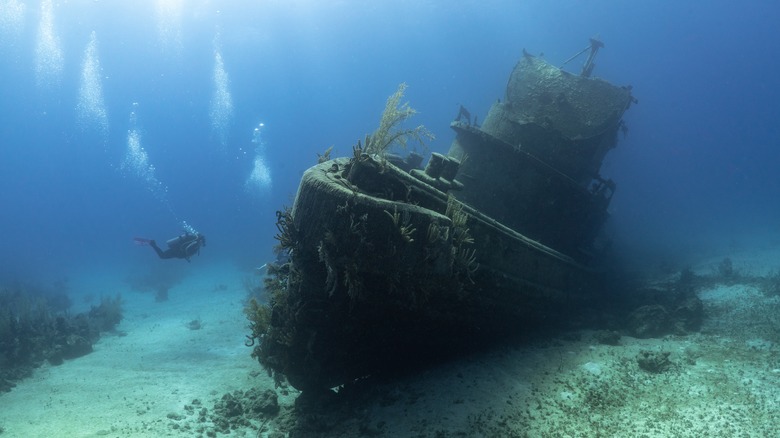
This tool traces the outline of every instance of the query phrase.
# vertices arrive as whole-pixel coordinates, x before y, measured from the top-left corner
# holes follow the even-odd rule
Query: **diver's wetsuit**
[[[194,234],[190,233],[185,233],[175,238],[171,239],[166,242],[169,247],[165,251],[161,250],[154,240],[150,240],[149,244],[161,259],[178,258],[183,258],[189,262],[191,257],[199,252],[201,246],[206,246],[205,236],[198,233]]]

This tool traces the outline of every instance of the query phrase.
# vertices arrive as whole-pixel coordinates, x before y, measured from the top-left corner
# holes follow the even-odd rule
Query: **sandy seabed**
[[[243,345],[248,331],[242,310],[246,292],[241,280],[249,274],[228,266],[192,275],[170,290],[170,300],[157,304],[152,294],[132,292],[121,280],[112,285],[110,277],[74,280],[74,288],[96,294],[121,292],[126,314],[116,333],[103,336],[92,353],[59,366],[44,365],[8,393],[0,394],[0,425],[3,437],[144,437],[253,436],[525,437],[772,437],[780,427],[780,296],[769,296],[754,286],[742,283],[718,284],[698,292],[705,305],[706,318],[700,333],[656,339],[637,339],[623,336],[617,346],[599,344],[589,330],[523,345],[507,346],[455,360],[407,376],[375,383],[335,413],[322,414],[314,427],[299,428],[293,404],[298,393],[294,389],[279,390]],[[252,388],[277,390],[281,411],[275,416],[222,434],[192,413],[193,404],[210,408],[225,393]],[[780,250],[727,253],[737,271],[762,276],[780,267]],[[642,350],[669,352],[670,368],[658,374],[641,370],[635,359]],[[722,255],[693,266],[697,274],[712,274]],[[189,325],[194,319],[202,325],[195,331]]]
[[[101,274],[95,278],[71,278],[71,289],[99,296],[121,294],[125,316],[115,333],[105,333],[95,345],[92,353],[57,366],[45,365],[35,371],[33,377],[21,381],[10,393],[0,394],[0,425],[4,430],[1,436],[28,437],[159,436],[196,436],[193,432],[176,434],[167,415],[182,411],[182,406],[196,399],[205,402],[230,391],[261,385],[273,385],[250,355],[251,350],[243,344],[249,331],[242,311],[246,293],[241,280],[249,274],[227,267],[189,276],[169,291],[169,301],[155,302],[154,294],[131,291],[121,277]],[[200,328],[194,331],[190,324],[199,320]]]

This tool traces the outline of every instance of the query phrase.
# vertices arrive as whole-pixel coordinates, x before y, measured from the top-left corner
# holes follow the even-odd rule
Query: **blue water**
[[[507,79],[524,48],[558,65],[588,44],[588,38],[597,34],[605,43],[593,75],[620,85],[632,85],[639,102],[625,114],[629,133],[608,156],[601,173],[618,182],[609,228],[616,241],[633,250],[660,249],[671,254],[742,239],[761,239],[780,231],[779,123],[780,73],[780,8],[772,1],[679,1],[382,1],[34,1],[0,0],[0,280],[45,281],[88,269],[126,269],[152,263],[187,263],[156,260],[151,250],[132,244],[134,236],[165,240],[180,232],[183,221],[208,236],[208,245],[192,265],[230,261],[242,266],[260,265],[272,257],[275,211],[291,203],[301,174],[331,145],[335,155],[349,155],[356,141],[375,128],[386,98],[404,81],[409,85],[406,97],[420,113],[414,122],[426,125],[437,137],[430,150],[445,152],[454,136],[448,126],[462,104],[482,120],[493,100],[502,98]],[[581,58],[566,67],[578,73]]]

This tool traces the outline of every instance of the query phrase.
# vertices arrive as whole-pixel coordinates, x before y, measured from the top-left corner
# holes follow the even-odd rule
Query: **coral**
[[[410,140],[418,142],[424,148],[426,140],[434,139],[433,135],[422,125],[409,129],[400,128],[403,123],[417,112],[408,103],[400,104],[407,86],[402,82],[394,94],[387,99],[386,105],[381,117],[379,126],[373,133],[366,136],[364,144],[363,152],[370,155],[385,156],[392,146],[397,144],[405,150]]]
[[[259,303],[256,298],[251,298],[248,302],[244,309],[245,314],[250,323],[251,335],[247,335],[247,346],[254,346],[255,340],[266,334],[270,325],[271,315],[271,307],[267,305]],[[255,357],[257,353],[253,353],[253,357]]]
[[[296,240],[296,232],[290,207],[284,207],[283,210],[276,212],[277,220],[276,224],[278,232],[274,237],[279,243],[277,247],[277,251],[284,251],[292,249],[294,247]]]
[[[54,365],[59,365],[66,359],[70,359],[85,355],[92,351],[92,345],[99,339],[101,331],[110,330],[121,320],[121,301],[119,297],[103,299],[100,306],[93,307],[91,312],[72,315],[61,310],[61,300],[52,302],[47,295],[30,288],[18,286],[13,290],[0,290],[0,391],[10,390],[14,386],[14,382],[31,374],[32,370],[47,361]]]
[[[317,154],[318,158],[318,164],[320,164],[330,160],[331,158],[331,153],[333,149],[334,146],[330,146],[325,150],[323,154]]]
[[[453,228],[452,233],[452,257],[458,268],[465,272],[467,278],[473,283],[472,276],[479,268],[479,264],[476,260],[476,249],[472,248],[468,248],[465,246],[474,244],[474,240],[467,225],[468,215],[463,212],[463,204],[456,200],[453,196],[449,196],[445,215],[451,219]]]
[[[409,243],[413,242],[414,240],[412,236],[416,230],[410,223],[410,213],[406,210],[399,214],[395,205],[392,213],[384,209],[384,213],[388,215],[392,221],[394,226],[398,228],[401,236],[404,242]]]
[[[108,297],[102,297],[100,305],[92,307],[89,313],[89,317],[95,327],[100,331],[108,331],[113,330],[116,325],[123,319],[121,306],[122,302],[121,297],[118,293],[114,298]]]
[[[280,265],[275,263],[269,263],[261,285],[249,279],[245,279],[245,287],[247,291],[247,299],[243,311],[248,320],[251,334],[246,336],[245,344],[250,347],[254,347],[251,357],[260,358],[260,345],[256,345],[257,341],[269,335],[271,327],[272,307],[277,312],[283,312],[286,307],[288,278],[290,273],[290,263],[285,263]],[[276,338],[279,332],[272,332],[269,336]]]

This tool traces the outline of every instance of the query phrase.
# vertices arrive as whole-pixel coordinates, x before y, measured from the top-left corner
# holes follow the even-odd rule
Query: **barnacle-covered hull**
[[[465,344],[481,343],[544,325],[553,324],[594,302],[596,275],[587,268],[588,258],[582,248],[591,242],[604,220],[614,184],[598,177],[597,170],[605,150],[613,146],[620,117],[630,101],[630,95],[600,82],[586,93],[566,87],[588,88],[593,83],[554,75],[539,60],[523,59],[513,73],[542,88],[545,83],[533,75],[535,71],[556,79],[549,84],[562,88],[553,102],[565,111],[587,111],[604,116],[588,119],[582,126],[600,123],[597,128],[580,129],[590,137],[571,137],[578,126],[572,113],[557,122],[548,114],[541,121],[522,111],[519,102],[531,109],[536,95],[547,102],[548,96],[537,89],[493,108],[484,128],[463,121],[452,123],[457,136],[448,156],[433,154],[426,171],[401,169],[384,157],[367,154],[357,147],[353,158],[340,158],[319,163],[304,173],[292,210],[280,215],[280,243],[289,254],[289,265],[278,273],[269,324],[254,352],[262,364],[300,389],[327,388],[454,351]],[[575,100],[584,96],[613,96],[596,109]],[[545,143],[556,146],[550,151],[544,149]],[[508,95],[514,93],[511,80]]]

